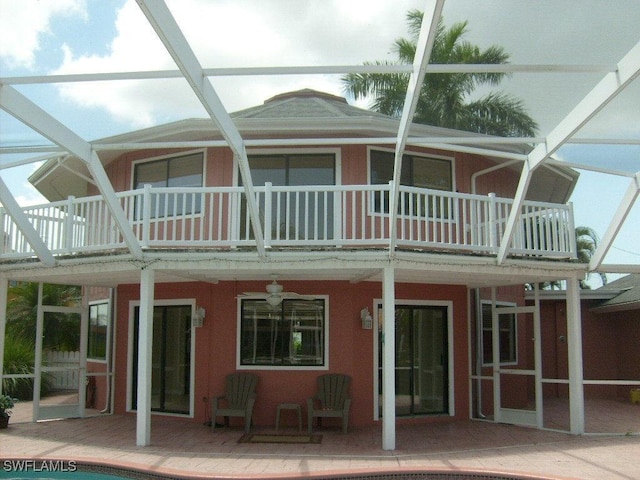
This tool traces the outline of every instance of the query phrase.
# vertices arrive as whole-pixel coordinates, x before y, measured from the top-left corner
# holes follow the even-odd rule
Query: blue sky
[[[359,64],[365,61],[395,59],[390,47],[394,39],[407,35],[405,13],[412,8],[424,9],[425,2],[417,0],[271,0],[267,2],[252,0],[167,0],[169,6],[204,67]],[[0,77],[63,73],[176,69],[171,60],[133,0],[0,0]],[[640,2],[633,0],[541,0],[534,2],[450,0],[445,5],[444,16],[446,23],[469,20],[468,40],[483,46],[499,44],[511,54],[511,63],[614,64],[640,39]],[[183,82],[177,80],[159,81],[17,86],[19,90],[88,141],[181,118],[205,116],[204,111]],[[591,89],[601,74],[572,76],[515,74],[501,87],[523,99],[541,126],[541,134],[546,134]],[[318,75],[310,77],[292,76],[281,78],[262,77],[213,79],[213,83],[228,111],[233,111],[259,104],[276,93],[308,87],[343,95],[339,76]],[[573,199],[577,224],[591,226],[602,236],[631,179],[582,171]],[[640,139],[640,80],[638,80],[599,114],[579,135],[606,138]],[[631,172],[640,171],[640,146],[569,145],[557,153],[564,160]],[[640,264],[640,206],[635,206],[605,262]],[[2,111],[0,115],[0,141],[2,146],[49,143]],[[22,204],[41,201],[25,179],[34,166],[0,170],[0,175]],[[15,158],[4,154],[0,161],[6,162]]]

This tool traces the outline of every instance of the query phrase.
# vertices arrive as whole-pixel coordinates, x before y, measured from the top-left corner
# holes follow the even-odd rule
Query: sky
[[[354,65],[377,60],[395,60],[392,44],[398,37],[407,36],[406,12],[415,8],[425,10],[425,0],[167,0],[168,5],[203,67],[331,65]],[[134,0],[0,0],[0,78],[52,74],[177,69]],[[447,0],[443,13],[445,24],[468,20],[467,40],[484,48],[493,44],[505,47],[513,64],[613,65],[640,40],[640,0]],[[73,83],[19,86],[15,87],[87,141],[185,118],[207,116],[183,79],[161,80]],[[499,87],[521,99],[540,125],[540,135],[546,135],[602,77],[602,73],[561,75],[517,72]],[[224,77],[211,80],[228,112],[260,104],[277,93],[309,87],[345,97],[340,75],[286,76]],[[583,171],[572,198],[577,225],[587,225],[603,236],[631,178]],[[577,136],[640,140],[640,78],[631,85],[579,132]],[[567,145],[556,154],[561,159],[627,172],[640,172],[640,145]],[[640,208],[637,201],[605,262],[640,264]],[[0,146],[38,145],[50,143],[5,113],[0,111]],[[34,165],[0,170],[0,175],[22,205],[44,202],[26,180]],[[348,99],[353,104],[367,108],[368,101]],[[13,161],[15,157],[3,155],[0,161]]]

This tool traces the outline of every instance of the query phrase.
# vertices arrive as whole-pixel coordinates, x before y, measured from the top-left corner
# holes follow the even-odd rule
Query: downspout
[[[473,289],[475,293],[476,329],[476,367],[477,397],[476,401],[477,405],[477,416],[482,419],[487,418],[482,412],[482,373],[483,351],[482,339],[483,331],[482,329],[483,325],[480,288]]]

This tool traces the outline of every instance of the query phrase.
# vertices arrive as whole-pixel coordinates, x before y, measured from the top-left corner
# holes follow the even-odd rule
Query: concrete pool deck
[[[395,451],[382,451],[380,426],[352,427],[345,436],[336,426],[314,430],[323,436],[320,444],[255,444],[238,442],[244,433],[242,427],[219,428],[212,432],[210,427],[180,418],[153,415],[150,447],[135,446],[135,415],[105,415],[98,417],[30,423],[10,423],[9,428],[0,432],[0,459],[55,459],[104,464],[131,470],[141,469],[174,477],[234,479],[238,478],[317,477],[348,478],[358,476],[375,479],[378,472],[388,472],[395,478],[411,478],[413,472],[430,472],[442,474],[439,478],[454,478],[453,473],[476,472],[473,478],[523,478],[640,479],[640,435],[594,435],[576,436],[558,432],[469,420],[415,425],[398,425]],[[273,433],[273,428],[253,428],[251,433]],[[284,429],[285,433],[298,434],[297,428]]]

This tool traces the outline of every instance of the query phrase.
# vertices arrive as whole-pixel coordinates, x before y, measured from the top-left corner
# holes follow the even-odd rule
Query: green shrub
[[[11,336],[7,335],[5,339],[4,356],[4,374],[17,374],[28,375],[34,373],[35,355],[35,348],[32,341],[21,336]],[[3,378],[2,389],[3,393],[12,397],[22,400],[29,400],[33,399],[33,390],[34,378]],[[52,381],[48,374],[42,373],[40,396],[44,396],[52,390]]]

